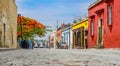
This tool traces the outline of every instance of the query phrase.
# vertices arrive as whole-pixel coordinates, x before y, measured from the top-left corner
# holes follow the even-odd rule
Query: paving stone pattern
[[[120,50],[118,49],[98,49],[100,50],[96,49],[69,49],[70,50],[66,49],[50,49],[40,48],[37,48],[33,49],[22,49],[11,51],[0,52],[0,66],[120,66]]]

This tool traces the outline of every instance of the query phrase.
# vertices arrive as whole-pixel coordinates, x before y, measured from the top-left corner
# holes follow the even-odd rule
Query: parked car
[[[34,48],[38,48],[38,45],[36,44],[35,43]]]
[[[60,44],[60,48],[63,49],[68,49],[68,44],[67,46],[66,42],[61,42]]]
[[[34,48],[38,48],[37,42],[34,42]]]
[[[45,44],[39,44],[41,45],[38,47],[43,48],[45,47]]]

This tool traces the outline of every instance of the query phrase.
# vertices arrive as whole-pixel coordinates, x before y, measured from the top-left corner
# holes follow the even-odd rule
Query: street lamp
[[[21,30],[20,29],[21,33],[21,37],[23,40],[22,33],[22,23],[21,18],[21,14],[18,14],[18,18],[20,18],[20,22],[19,23]]]

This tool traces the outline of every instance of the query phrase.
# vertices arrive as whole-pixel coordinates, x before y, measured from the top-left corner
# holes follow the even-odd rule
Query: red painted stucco
[[[104,28],[103,29],[103,44],[105,48],[120,48],[120,0],[106,0],[111,2],[109,2],[101,1],[101,2],[95,5],[88,9],[89,24],[89,27],[88,40],[89,43],[88,44],[89,48],[93,47],[97,44],[98,34],[97,35],[98,31],[98,18],[102,18],[103,20],[102,24]],[[108,22],[108,15],[107,17],[108,11],[108,10],[107,6],[110,5],[112,6],[112,25],[109,26],[107,20]],[[94,34],[95,35],[91,36],[90,31],[90,25],[91,17],[94,16]],[[102,9],[104,10],[102,12],[100,17],[98,14],[100,13],[96,14],[95,12],[101,9]]]

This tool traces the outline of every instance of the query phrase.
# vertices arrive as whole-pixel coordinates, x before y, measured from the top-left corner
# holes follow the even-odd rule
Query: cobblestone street
[[[101,50],[93,49],[87,49],[89,50],[83,49],[85,50],[81,49],[75,49],[71,50],[63,49],[50,49],[38,48],[34,48],[36,49],[31,50],[33,49],[26,49],[14,50],[10,51],[0,52],[0,66],[120,66],[120,50],[118,49],[99,49]]]

